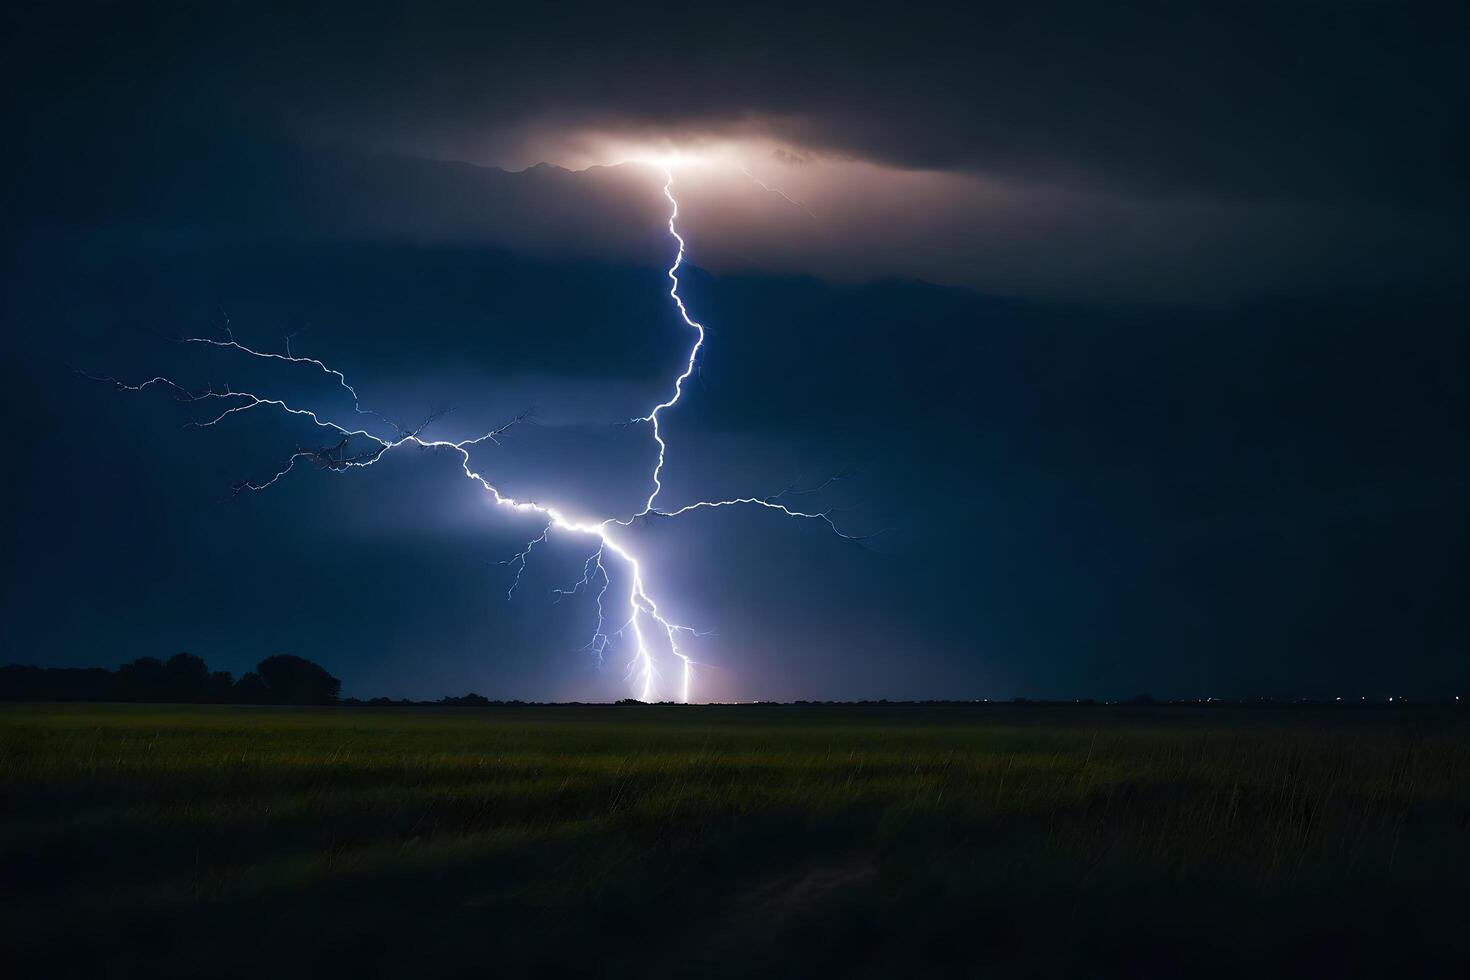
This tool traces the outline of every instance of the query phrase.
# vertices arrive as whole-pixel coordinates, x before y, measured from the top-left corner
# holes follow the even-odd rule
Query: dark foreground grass
[[[0,970],[11,976],[580,975],[1392,976],[1461,975],[1470,964],[1466,871],[1470,868],[1470,727],[1459,712],[978,707],[323,709],[126,706],[0,706],[0,918],[7,933]]]

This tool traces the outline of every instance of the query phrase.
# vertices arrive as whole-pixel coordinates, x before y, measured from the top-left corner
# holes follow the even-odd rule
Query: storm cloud
[[[3,409],[11,424],[2,617],[9,659],[91,665],[189,647],[237,671],[274,651],[312,656],[344,678],[348,693],[436,696],[470,686],[504,697],[621,697],[621,662],[600,670],[583,652],[591,607],[555,597],[581,570],[578,542],[552,539],[509,604],[503,563],[541,528],[495,515],[442,454],[407,454],[362,474],[299,473],[267,493],[220,504],[234,481],[266,474],[311,435],[288,419],[187,430],[168,398],[127,397],[76,376],[74,367],[135,379],[167,369],[197,384],[249,382],[338,411],[344,394],[311,371],[277,372],[167,340],[224,329],[272,350],[291,342],[349,372],[372,407],[408,423],[441,412],[432,432],[456,439],[536,410],[482,461],[509,488],[593,513],[621,513],[645,491],[650,440],[628,421],[664,392],[689,337],[667,300],[668,212],[655,155],[664,148],[729,157],[675,168],[688,251],[684,294],[710,331],[687,401],[667,417],[669,500],[814,486],[863,545],[748,513],[651,522],[631,530],[675,613],[717,632],[700,640],[704,696],[727,698],[1441,692],[1462,681],[1466,386],[1464,14],[1438,4],[1068,4],[860,7],[392,4],[65,4],[5,12],[6,134]]]
[[[1304,281],[1452,282],[1466,183],[1467,36],[1453,4],[1295,3],[1101,5],[1069,2],[871,7],[386,4],[147,5],[82,4],[11,13],[8,54],[14,207],[40,221],[65,220],[92,200],[113,208],[141,181],[168,188],[178,209],[178,184],[227,186],[240,211],[252,184],[271,191],[281,220],[319,228],[337,208],[336,232],[479,239],[519,247],[619,254],[634,200],[651,213],[659,202],[606,174],[602,193],[568,199],[553,180],[508,190],[536,220],[489,203],[506,187],[461,169],[413,170],[410,157],[518,169],[544,161],[580,168],[599,139],[686,146],[731,139],[759,147],[751,166],[819,209],[821,224],[805,224],[735,188],[691,208],[707,265],[726,270],[756,265],[842,278],[915,277],[1012,294],[1183,303],[1255,296]],[[255,172],[262,146],[333,161],[269,160]]]
[[[684,132],[759,130],[811,149],[915,168],[970,170],[1012,178],[1099,185],[1131,192],[1303,198],[1342,197],[1418,206],[1464,196],[1467,36],[1461,7],[1439,3],[1248,2],[1222,5],[1151,2],[1108,5],[1052,0],[1044,2],[878,7],[865,5],[385,4],[55,4],[45,12],[11,13],[12,81],[32,127],[97,130],[99,154],[119,151],[107,140],[146,139],[166,127],[236,125],[448,154],[485,163],[541,130],[591,128]]]

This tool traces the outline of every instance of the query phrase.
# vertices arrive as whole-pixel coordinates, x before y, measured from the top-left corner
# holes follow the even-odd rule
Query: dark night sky
[[[701,629],[698,697],[759,698],[1444,694],[1470,683],[1465,615],[1470,345],[1463,292],[1468,36],[1455,4],[1094,4],[979,4],[962,20],[915,3],[828,11],[773,8],[333,4],[69,5],[3,15],[6,103],[3,400],[8,433],[0,660],[85,666],[189,650],[236,673],[279,651],[323,662],[357,695],[613,698],[627,694],[620,652],[600,668],[580,649],[595,618],[590,602],[550,592],[577,579],[587,546],[566,534],[537,550],[513,601],[504,565],[541,526],[491,509],[449,455],[408,450],[351,475],[300,470],[266,493],[228,499],[234,481],[268,475],[310,432],[264,412],[201,431],[163,393],[121,394],[72,370],[262,389],[340,417],[352,409],[319,374],[169,342],[230,324],[243,341],[307,352],[347,371],[368,405],[405,421],[453,407],[430,433],[463,439],[530,407],[536,418],[477,459],[508,492],[554,501],[587,518],[636,511],[653,454],[646,429],[618,424],[663,397],[689,340],[663,292],[670,247],[656,171],[597,153],[598,145],[749,146],[750,162],[811,203],[814,219],[747,181],[681,176],[687,300],[711,336],[685,401],[667,415],[666,503],[770,491],[845,475],[817,497],[862,544],[761,512],[724,511],[652,522],[631,535],[667,608]]]

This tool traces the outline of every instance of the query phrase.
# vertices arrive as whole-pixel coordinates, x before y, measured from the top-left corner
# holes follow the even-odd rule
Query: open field
[[[595,707],[319,709],[82,705],[0,705],[0,881],[7,976],[301,975],[358,968],[368,975],[673,974],[1022,975],[1461,975],[1470,962],[1463,930],[1470,888],[1470,720],[1449,708],[1388,711],[990,707]]]

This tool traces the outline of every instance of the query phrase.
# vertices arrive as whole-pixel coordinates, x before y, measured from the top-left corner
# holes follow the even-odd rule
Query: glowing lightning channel
[[[684,383],[694,372],[699,354],[705,342],[705,328],[701,323],[692,319],[679,293],[678,272],[684,260],[685,241],[675,228],[679,212],[678,203],[672,192],[673,182],[672,170],[665,169],[664,195],[670,203],[671,210],[667,225],[669,233],[677,244],[676,255],[666,274],[670,282],[669,294],[683,322],[696,331],[696,339],[690,350],[683,370],[674,381],[673,393],[666,401],[658,403],[648,414],[634,421],[651,423],[653,436],[658,448],[658,456],[652,475],[652,489],[639,516],[644,516],[653,511],[655,501],[662,491],[661,474],[665,461],[667,447],[660,430],[659,416],[662,411],[676,405],[682,397]]]
[[[741,164],[740,169],[744,175],[761,188],[780,197],[790,204],[806,213],[814,222],[818,218],[805,204],[790,197],[779,188],[769,184],[748,170],[745,166]]]
[[[652,488],[641,510],[631,517],[588,523],[571,520],[554,506],[508,496],[472,466],[471,449],[487,442],[499,446],[499,437],[526,418],[522,415],[475,438],[456,441],[423,438],[422,431],[437,418],[432,416],[414,430],[406,429],[361,406],[358,393],[343,372],[318,359],[296,355],[288,348],[285,354],[255,349],[237,341],[227,328],[225,340],[188,336],[180,341],[229,349],[255,358],[310,365],[332,378],[351,396],[354,412],[380,420],[397,431],[396,438],[386,439],[359,427],[348,427],[280,399],[224,387],[193,391],[162,375],[134,385],[107,376],[85,375],[132,393],[163,386],[184,404],[212,402],[221,406],[209,418],[188,423],[196,427],[213,427],[236,415],[264,407],[299,417],[332,434],[336,442],[326,447],[298,448],[269,480],[236,484],[235,493],[263,491],[286,477],[303,461],[335,473],[373,466],[391,451],[407,446],[457,453],[464,476],[478,484],[497,506],[546,518],[545,528],[522,551],[504,563],[517,568],[506,597],[513,597],[535,545],[546,542],[552,530],[590,536],[598,546],[584,563],[582,578],[569,589],[554,590],[564,596],[601,581],[596,597],[598,624],[586,648],[600,661],[614,638],[630,635],[635,648],[627,669],[640,700],[652,701],[659,672],[649,634],[662,636],[680,671],[679,698],[689,702],[695,662],[679,645],[681,635],[707,635],[667,618],[648,591],[641,562],[613,531],[646,516],[676,517],[699,510],[754,505],[797,519],[820,521],[845,540],[861,539],[838,529],[828,512],[803,512],[779,501],[783,495],[817,491],[789,488],[771,496],[696,501],[668,511],[655,508],[668,447],[660,429],[660,413],[678,404],[705,342],[705,327],[692,318],[679,293],[679,271],[684,261],[685,241],[677,231],[678,203],[673,193],[673,172],[665,166],[663,192],[672,207],[667,228],[678,248],[668,272],[669,294],[683,322],[697,333],[671,396],[634,421],[650,424],[659,455],[651,475]],[[604,560],[608,554],[622,561],[628,580],[620,622],[613,628],[608,621],[607,597],[613,582]]]

